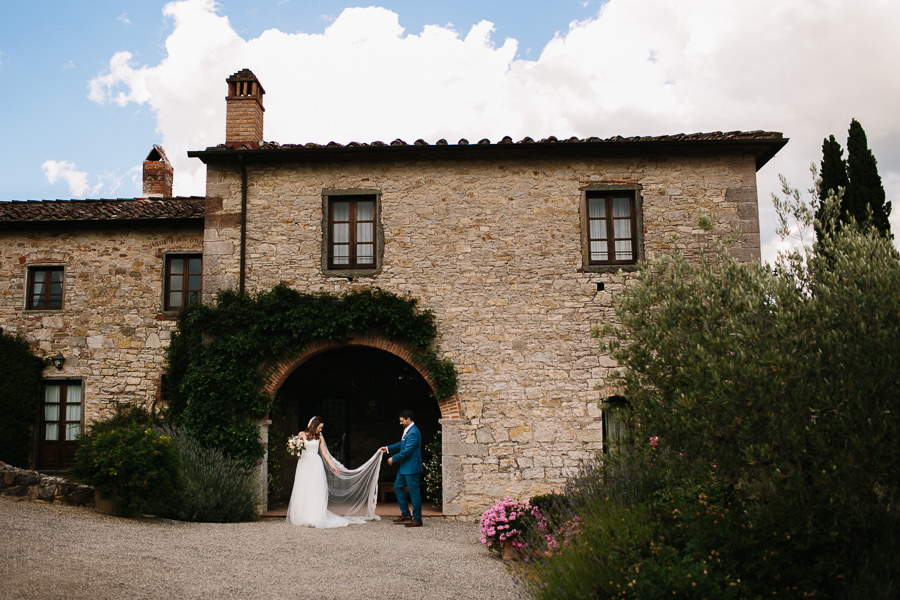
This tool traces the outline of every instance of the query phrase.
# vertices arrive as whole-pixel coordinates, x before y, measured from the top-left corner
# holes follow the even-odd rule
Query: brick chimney
[[[155,144],[143,163],[143,197],[172,197],[173,193],[173,186],[174,170],[167,158],[162,147]]]
[[[263,96],[265,92],[255,75],[248,69],[244,69],[225,79],[228,85],[228,94],[226,98],[226,146],[234,147],[241,145],[245,145],[251,148],[257,148],[263,139]]]

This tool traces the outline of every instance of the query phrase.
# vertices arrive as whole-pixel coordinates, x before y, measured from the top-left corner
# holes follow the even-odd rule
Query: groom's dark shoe
[[[420,520],[411,520],[410,522],[405,525],[405,527],[422,527],[424,523]]]
[[[410,516],[401,516],[393,519],[392,523],[398,524],[407,523],[412,521],[412,517]]]

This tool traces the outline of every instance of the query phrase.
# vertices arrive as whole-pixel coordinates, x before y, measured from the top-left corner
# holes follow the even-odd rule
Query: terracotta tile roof
[[[19,201],[0,202],[0,224],[11,223],[41,222],[48,223],[58,222],[151,221],[184,220],[203,220],[205,211],[205,199],[201,197],[173,197],[166,198],[63,200]]]
[[[781,132],[757,131],[712,132],[655,136],[641,136],[600,138],[596,137],[559,139],[553,136],[538,140],[526,137],[516,142],[507,135],[496,143],[484,138],[475,143],[463,138],[453,145],[443,138],[432,144],[420,139],[412,143],[397,139],[389,143],[378,141],[368,143],[352,142],[341,144],[333,141],[326,144],[309,143],[303,144],[281,144],[274,142],[262,142],[258,146],[220,144],[202,151],[190,151],[187,155],[205,160],[219,158],[225,159],[238,153],[259,158],[282,155],[310,156],[314,153],[354,155],[359,152],[417,151],[439,153],[443,151],[458,153],[476,147],[484,150],[523,149],[552,151],[604,149],[613,151],[627,147],[718,146],[737,146],[752,147],[757,157],[757,170],[788,142]]]
[[[734,131],[732,132],[715,132],[653,136],[641,136],[600,138],[594,137],[582,138],[572,137],[565,139],[559,139],[553,136],[536,141],[528,136],[515,143],[510,136],[503,137],[499,142],[493,143],[487,138],[477,141],[477,145],[536,144],[549,144],[634,143],[685,142],[708,141],[716,142],[742,140],[783,140],[782,132],[752,131],[748,132]],[[344,147],[424,146],[432,145],[420,139],[410,144],[399,138],[389,143],[378,141],[369,143],[351,142],[343,145],[333,141],[323,145],[314,143],[298,144],[279,144],[275,142],[265,142],[259,145],[259,149],[280,149]],[[462,147],[474,143],[464,138],[455,144]],[[432,144],[436,146],[446,146],[450,145],[444,138]],[[223,143],[217,149],[228,148]]]

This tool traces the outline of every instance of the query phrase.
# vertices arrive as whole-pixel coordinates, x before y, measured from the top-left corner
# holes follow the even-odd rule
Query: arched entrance
[[[284,443],[289,436],[304,428],[312,415],[320,415],[325,423],[324,436],[332,453],[348,467],[353,468],[363,463],[381,446],[398,441],[401,433],[396,414],[402,409],[412,409],[423,438],[423,451],[441,429],[440,418],[460,416],[458,396],[437,400],[429,375],[414,359],[409,349],[381,337],[369,335],[342,343],[323,341],[308,346],[301,354],[282,361],[271,368],[265,389],[275,397],[264,439],[268,439],[272,455],[263,467],[272,469],[262,479],[269,482],[270,501],[273,505],[287,503],[292,485],[296,460],[286,454]],[[392,482],[396,474],[394,468],[383,463],[380,481]]]

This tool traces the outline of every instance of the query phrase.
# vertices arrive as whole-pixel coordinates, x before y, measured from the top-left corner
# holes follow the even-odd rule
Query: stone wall
[[[94,487],[70,482],[63,478],[18,468],[0,461],[0,494],[13,497],[26,497],[32,500],[42,500],[51,502],[58,501],[69,504],[80,505],[94,505]]]
[[[674,234],[689,258],[712,245],[708,235],[697,226],[699,209],[715,215],[717,233],[742,231],[733,251],[744,260],[759,260],[755,159],[751,155],[685,156],[505,161],[473,160],[249,165],[246,287],[249,292],[267,289],[281,281],[302,292],[341,291],[372,284],[395,293],[412,295],[436,315],[439,349],[458,369],[462,418],[444,420],[444,514],[471,518],[502,496],[524,497],[558,488],[582,461],[600,451],[602,442],[598,387],[602,387],[616,363],[600,353],[590,328],[615,318],[611,301],[631,280],[629,273],[585,273],[582,269],[581,213],[582,189],[593,184],[622,183],[639,186],[643,202],[643,242],[647,259],[672,251]],[[329,277],[322,269],[323,192],[327,190],[376,190],[381,196],[384,253],[381,271],[374,277]],[[240,172],[212,165],[207,172],[207,227],[204,240],[204,291],[208,302],[214,289],[237,286],[239,258]]]
[[[43,375],[49,379],[78,379],[84,383],[85,426],[107,415],[115,404],[149,405],[157,395],[166,347],[175,325],[174,315],[162,312],[162,279],[165,252],[198,252],[202,250],[202,233],[199,226],[187,228],[160,227],[142,228],[35,228],[0,231],[0,325],[6,333],[22,335],[30,341],[37,355],[48,357],[60,352],[66,359],[62,371],[48,366]],[[28,266],[62,265],[66,268],[63,310],[25,310],[25,286]]]

